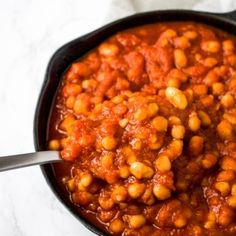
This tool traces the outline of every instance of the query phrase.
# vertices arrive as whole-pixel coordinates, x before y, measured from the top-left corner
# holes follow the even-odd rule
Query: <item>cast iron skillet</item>
[[[90,33],[76,39],[66,44],[57,50],[52,57],[48,65],[45,78],[39,98],[34,119],[34,142],[36,151],[46,150],[46,141],[48,117],[49,117],[51,108],[62,74],[71,63],[96,46],[105,39],[119,31],[125,30],[125,29],[141,25],[158,22],[177,21],[194,21],[208,24],[215,27],[236,35],[236,11],[221,14],[204,12],[200,12],[185,10],[165,10],[161,11],[156,11],[137,14],[118,20],[102,27]],[[107,234],[94,226],[79,214],[71,202],[66,197],[56,180],[53,171],[52,165],[48,164],[40,166],[48,185],[57,197],[81,223],[85,225],[91,231],[98,235],[103,236]]]

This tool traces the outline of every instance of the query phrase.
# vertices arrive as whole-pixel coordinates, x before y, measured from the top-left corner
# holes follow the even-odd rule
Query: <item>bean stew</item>
[[[203,24],[192,22],[171,22],[146,25],[119,32],[73,63],[64,74],[54,104],[48,126],[48,147],[52,150],[59,150],[66,163],[54,164],[54,170],[58,180],[66,190],[75,207],[90,221],[107,232],[108,235],[139,236],[149,235],[154,236],[225,236],[236,235],[236,49],[236,38],[227,33]]]

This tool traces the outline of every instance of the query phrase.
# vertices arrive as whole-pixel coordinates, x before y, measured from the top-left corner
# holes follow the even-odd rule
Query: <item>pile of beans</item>
[[[92,215],[104,230],[110,234],[128,236],[138,235],[168,236],[236,235],[236,108],[235,104],[236,94],[236,63],[235,38],[229,34],[202,24],[190,22],[174,22],[148,25],[121,32],[111,37],[80,59],[72,64],[64,74],[50,120],[49,141],[49,149],[61,151],[62,158],[68,162],[70,167],[61,180],[68,190],[72,201],[90,220]]]

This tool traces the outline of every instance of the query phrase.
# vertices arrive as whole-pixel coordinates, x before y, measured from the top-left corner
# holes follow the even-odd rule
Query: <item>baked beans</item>
[[[147,25],[120,32],[103,42],[83,57],[72,63],[64,73],[50,119],[48,148],[52,150],[60,150],[61,156],[67,162],[53,165],[59,183],[62,183],[75,207],[90,221],[110,234],[128,236],[136,235],[189,236],[219,236],[236,235],[236,108],[235,104],[236,94],[236,64],[235,37],[212,27],[192,22],[173,22]]]

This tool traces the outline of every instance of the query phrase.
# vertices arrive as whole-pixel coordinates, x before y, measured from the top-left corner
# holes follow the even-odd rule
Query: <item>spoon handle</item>
[[[4,156],[0,157],[0,172],[3,171],[14,169],[18,168],[25,167],[33,165],[43,164],[53,162],[57,162],[62,160],[58,151],[41,151],[39,152],[38,152],[23,154],[8,156]]]

